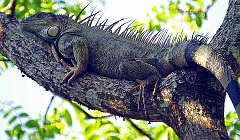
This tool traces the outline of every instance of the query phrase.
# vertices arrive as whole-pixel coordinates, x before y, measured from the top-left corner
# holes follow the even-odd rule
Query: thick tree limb
[[[152,89],[147,90],[147,108],[148,116],[144,115],[144,110],[137,110],[138,93],[130,94],[127,91],[138,83],[117,79],[113,79],[96,74],[88,71],[71,84],[65,84],[61,85],[60,83],[67,71],[61,64],[56,62],[53,57],[40,46],[27,38],[23,35],[18,25],[18,21],[13,16],[0,14],[0,52],[11,61],[23,72],[29,77],[48,90],[70,101],[74,101],[84,105],[89,108],[98,110],[129,118],[140,119],[144,119],[150,121],[160,121],[164,122],[173,128],[181,139],[229,139],[224,124],[223,116],[224,108],[225,93],[221,85],[212,74],[201,68],[188,68],[176,71],[168,76],[159,86],[158,94],[154,97],[151,93]],[[217,42],[219,37],[224,36],[220,29],[212,41],[216,46],[221,44],[221,47],[214,48],[226,58],[229,58],[230,65],[236,73],[239,67],[236,55],[223,52],[229,48],[229,42],[236,42],[233,46],[239,48],[239,38],[237,37],[240,29],[231,27],[227,29],[230,36],[224,43]],[[239,15],[239,2],[231,1],[226,19],[228,15],[237,11]],[[237,22],[233,18],[230,22]],[[231,30],[236,31],[231,33]]]
[[[225,59],[231,67],[232,69],[235,73],[235,75],[240,76],[240,50],[240,5],[240,1],[238,0],[232,0],[229,2],[229,6],[225,17],[223,22],[221,26],[216,33],[210,43],[215,47],[215,50],[219,52]]]

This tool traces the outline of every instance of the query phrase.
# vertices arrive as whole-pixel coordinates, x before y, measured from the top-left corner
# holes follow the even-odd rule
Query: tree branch
[[[47,115],[53,101],[55,97],[54,94],[51,98],[45,113],[44,117],[43,121],[44,119],[43,123],[45,124],[47,121]]]
[[[200,10],[202,9],[197,10],[193,9],[195,10],[184,10],[180,8],[178,8],[178,12],[182,13],[183,14],[194,14],[198,15],[203,14],[207,20],[208,18],[208,13],[210,9],[214,4],[216,2],[210,1],[212,2],[208,5],[207,5],[205,10]]]
[[[239,4],[240,4],[239,0],[230,0],[229,2],[229,6],[223,22],[219,29],[217,31],[210,43],[214,48],[214,49],[222,55],[231,67],[235,74],[236,75],[238,76],[240,71],[240,36],[240,30],[239,28],[240,24],[239,19],[240,21],[240,9]]]
[[[18,0],[11,0],[6,7],[2,8],[1,11],[2,12],[7,12],[5,11],[10,10],[10,14],[13,15],[15,14],[15,9],[17,1]]]
[[[114,115],[110,115],[98,116],[94,116],[90,114],[78,105],[75,103],[69,102],[80,111],[84,113],[86,115],[86,119],[101,119],[104,118],[111,117]]]
[[[11,61],[23,72],[29,77],[41,85],[47,90],[50,90],[57,95],[62,97],[70,101],[74,101],[84,105],[91,109],[94,109],[128,118],[143,119],[150,121],[161,121],[172,127],[181,139],[229,139],[224,124],[224,119],[223,115],[224,109],[225,93],[223,88],[214,76],[202,68],[189,68],[178,70],[167,76],[163,82],[159,85],[158,91],[156,96],[152,96],[152,88],[149,88],[146,95],[147,101],[146,105],[148,116],[145,116],[145,110],[137,110],[138,93],[130,94],[127,92],[138,83],[119,79],[113,79],[88,71],[83,74],[75,81],[71,84],[66,84],[61,85],[60,83],[67,71],[61,64],[56,62],[52,56],[39,45],[38,45],[24,36],[18,25],[16,18],[10,15],[0,14],[0,52]]]
[[[149,138],[149,140],[154,140],[151,136],[151,135],[146,132],[139,127],[130,119],[126,118],[126,119],[138,132],[143,135]]]

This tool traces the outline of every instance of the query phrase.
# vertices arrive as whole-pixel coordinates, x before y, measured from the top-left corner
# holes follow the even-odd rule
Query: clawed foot
[[[65,67],[69,70],[71,71],[63,78],[63,79],[61,83],[62,83],[62,84],[66,82],[70,83],[75,79],[76,79],[78,75],[82,73],[85,69],[84,69],[75,63],[74,60],[71,59],[71,62],[73,66],[74,67],[68,66],[68,64],[62,59],[60,60],[64,67]]]
[[[129,90],[129,93],[132,93],[136,91],[139,91],[138,102],[138,110],[144,110],[145,117],[146,115],[148,118],[148,115],[146,107],[146,95],[145,88],[146,88],[151,85],[152,85],[150,81],[150,84],[148,80],[141,80],[137,79],[136,81],[140,84],[139,85],[134,87]],[[153,96],[156,95],[158,84],[159,86],[159,79],[157,80],[155,80],[154,88],[152,94]]]

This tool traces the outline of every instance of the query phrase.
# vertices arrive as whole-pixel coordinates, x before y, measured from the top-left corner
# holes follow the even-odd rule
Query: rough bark
[[[232,69],[235,73],[235,75],[239,75],[240,71],[239,67],[240,61],[240,47],[239,49],[240,43],[240,1],[238,0],[232,0],[229,2],[229,6],[223,22],[222,24],[214,36],[210,43],[214,46],[216,51],[220,53],[230,65]]]
[[[51,91],[55,94],[64,98],[70,101],[74,101],[89,108],[98,110],[129,118],[140,119],[151,121],[162,121],[173,128],[181,139],[229,139],[224,123],[224,109],[225,93],[223,88],[214,76],[205,70],[199,67],[182,69],[174,72],[165,78],[160,85],[156,96],[152,96],[151,92],[152,88],[147,91],[147,110],[148,116],[144,116],[144,110],[137,110],[138,93],[130,94],[127,91],[138,83],[135,82],[109,78],[88,71],[83,74],[76,81],[71,84],[65,84],[61,85],[60,83],[67,71],[61,64],[56,62],[53,57],[40,46],[30,40],[23,35],[18,25],[18,20],[13,16],[0,13],[0,52],[11,61],[23,72],[28,76],[46,89]],[[232,19],[233,28],[228,25],[222,25],[212,41],[217,46],[216,50],[226,58],[228,58],[232,68],[236,72],[239,65],[234,57],[229,53],[223,52],[230,46],[225,42],[233,42],[237,40],[239,34],[234,25],[238,25],[238,20]],[[229,7],[228,13],[225,21],[229,18],[230,13],[240,14],[239,9],[239,2],[231,1]],[[231,36],[227,41],[221,40],[221,36],[224,36],[226,28]],[[235,33],[230,31],[235,29]],[[240,46],[236,42],[235,46]],[[225,22],[223,24],[229,24]]]

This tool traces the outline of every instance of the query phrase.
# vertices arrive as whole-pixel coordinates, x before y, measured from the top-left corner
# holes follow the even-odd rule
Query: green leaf
[[[237,112],[231,113],[231,112],[227,114],[225,118],[225,125],[228,131],[231,131],[234,127],[234,122],[235,124],[238,119],[236,113]]]
[[[13,116],[15,117],[12,117],[8,123],[10,126],[17,118],[17,116]]]
[[[45,128],[39,128],[41,127],[37,128],[37,130],[35,131],[37,131],[39,136],[40,136],[41,139],[44,139],[45,133]]]
[[[21,117],[27,117],[30,116],[26,113],[22,113],[18,116]]]
[[[3,118],[5,118],[11,114],[13,110],[12,109],[8,109],[10,110],[5,114],[4,114]]]
[[[186,5],[188,8],[188,10],[192,10],[196,8],[190,3],[186,3]]]
[[[148,27],[148,28],[151,32],[154,28],[154,25],[153,20],[149,20]]]
[[[4,0],[6,1],[2,1],[4,2],[3,5],[4,7],[8,5],[10,1],[11,0]]]
[[[112,125],[112,122],[106,119],[102,119],[100,122],[100,124],[98,130],[103,134],[112,133],[112,132],[116,134],[119,133],[120,133],[120,132],[116,126],[115,127],[113,123]]]
[[[157,14],[156,18],[160,21],[164,21],[162,22],[167,23],[167,21],[169,17],[167,15],[166,11],[164,11],[162,12]]]
[[[240,128],[240,124],[237,117],[236,112],[232,113],[230,111],[230,113],[226,115],[225,120],[225,125],[227,129],[231,139],[235,140],[236,139],[240,136],[239,132]]]
[[[42,136],[41,137],[53,138],[54,136],[53,127],[56,127],[54,126],[50,123],[49,124],[45,124],[43,129],[43,133],[38,133]]]
[[[72,119],[70,114],[68,110],[65,109],[63,115],[62,116],[66,122],[69,126],[72,126]]]
[[[28,120],[30,121],[26,122],[25,126],[29,128],[32,128],[37,127],[35,128],[39,127],[38,121],[36,120]]]
[[[65,128],[66,127],[59,127],[61,128],[57,127],[53,127],[52,129],[53,133],[61,134],[61,130]]]
[[[89,140],[97,140],[101,137],[99,135],[95,134],[91,135],[88,139]]]
[[[22,108],[21,106],[16,106],[12,108],[14,109],[12,110],[16,110],[15,111]]]
[[[95,130],[99,128],[98,126],[89,125],[85,130],[85,134],[90,134]]]
[[[198,4],[200,8],[203,8],[204,4],[203,0],[197,0],[197,4]]]
[[[36,6],[37,5],[41,5],[41,0],[34,0]]]
[[[152,6],[152,11],[155,12],[157,12],[157,7],[155,5],[153,8]]]
[[[119,137],[115,136],[111,136],[106,139],[108,140],[121,140]]]
[[[45,137],[52,138],[54,138],[54,133],[53,129],[50,129],[48,130],[44,133]],[[55,129],[56,129],[56,128],[55,127]]]
[[[2,61],[1,59],[0,63],[0,67],[2,70],[6,70],[8,67],[7,63],[5,62],[7,61]]]
[[[166,129],[167,131],[167,126],[164,124],[162,124],[160,125],[153,130],[156,132],[155,138],[158,139],[162,139],[165,134],[166,136],[167,132]]]
[[[171,18],[175,17],[176,14],[178,14],[178,5],[180,4],[179,0],[178,2],[170,2],[169,7],[168,6],[170,15]]]
[[[99,127],[100,127],[107,124],[112,124],[109,120],[103,119],[102,118],[99,122]]]
[[[84,134],[87,140],[88,139],[93,136],[91,135],[94,135],[94,132],[99,129],[99,123],[95,122],[94,125],[90,124],[89,124],[88,128],[87,126],[84,132]]]
[[[21,127],[21,124],[19,124],[15,126],[13,130],[13,135],[17,137],[19,139],[23,137],[24,133],[24,132]]]
[[[175,140],[179,140],[179,138],[178,137],[172,129],[172,128],[169,127],[168,130],[168,139]]]
[[[75,137],[72,137],[71,140],[79,140]]]
[[[8,136],[11,140],[13,136],[13,131],[11,130],[5,130],[5,132]]]
[[[235,122],[234,127],[235,129],[239,131],[240,129],[240,124],[236,123]]]
[[[200,27],[202,26],[202,20],[200,16],[197,16],[195,21],[196,21],[197,26]]]

